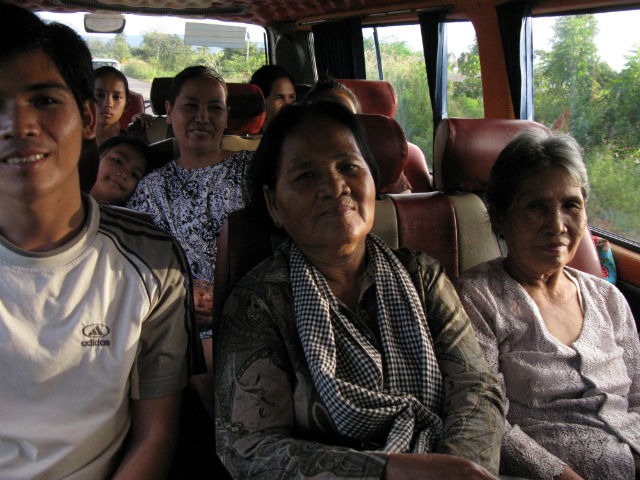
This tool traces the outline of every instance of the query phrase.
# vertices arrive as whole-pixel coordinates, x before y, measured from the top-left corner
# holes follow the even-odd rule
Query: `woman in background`
[[[257,85],[261,90],[265,99],[265,119],[263,123],[261,131],[264,132],[271,121],[281,108],[296,101],[295,82],[290,73],[282,67],[277,65],[264,65],[253,74],[249,83]]]

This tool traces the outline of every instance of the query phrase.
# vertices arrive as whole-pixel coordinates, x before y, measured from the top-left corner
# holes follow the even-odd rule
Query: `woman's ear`
[[[96,104],[93,100],[87,99],[84,103],[82,114],[83,124],[83,138],[88,140],[95,138],[96,133],[97,117],[97,109]]]
[[[277,228],[281,228],[281,224],[279,220],[279,214],[277,206],[276,195],[275,190],[270,189],[268,185],[263,185],[263,193],[266,206],[270,216],[273,222]]]

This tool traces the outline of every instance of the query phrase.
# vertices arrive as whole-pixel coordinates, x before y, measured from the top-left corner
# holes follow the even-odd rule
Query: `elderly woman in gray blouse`
[[[586,205],[589,190],[586,171],[578,144],[570,137],[536,130],[523,132],[514,138],[500,154],[492,171],[487,191],[488,210],[494,231],[505,239],[509,252],[507,256],[475,267],[460,278],[457,288],[490,365],[499,374],[508,402],[507,424],[501,450],[501,472],[536,479],[639,479],[640,441],[640,348],[635,323],[627,303],[616,287],[603,280],[568,267],[587,228]]]

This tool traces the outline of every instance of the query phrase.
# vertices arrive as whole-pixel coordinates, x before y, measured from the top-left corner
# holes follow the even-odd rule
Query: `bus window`
[[[261,27],[249,24],[144,15],[126,14],[125,32],[115,35],[84,32],[84,13],[60,13],[38,12],[44,20],[54,20],[69,26],[85,39],[94,58],[94,64],[110,59],[119,64],[119,69],[128,77],[130,89],[142,94],[148,103],[151,81],[156,77],[173,77],[187,66],[200,64],[213,67],[229,82],[248,82],[252,73],[266,62],[264,40],[266,31]]]
[[[432,140],[433,134],[432,115],[420,29],[419,25],[375,27],[378,40],[380,55],[380,64],[378,64],[375,42],[374,28],[363,28],[363,36],[367,79],[383,79],[389,81],[394,87],[398,96],[398,107],[395,119],[402,126],[408,141],[418,145],[422,150],[431,168],[432,162]]]
[[[574,136],[583,147],[591,186],[591,196],[588,203],[589,224],[640,244],[640,162],[640,117],[638,113],[640,102],[640,32],[637,27],[640,17],[640,9],[630,11],[534,18],[532,27],[534,44],[534,119],[555,130],[566,132]]]
[[[484,118],[482,83],[478,47],[475,31],[471,22],[448,22],[447,28],[448,69],[447,74],[447,117]]]

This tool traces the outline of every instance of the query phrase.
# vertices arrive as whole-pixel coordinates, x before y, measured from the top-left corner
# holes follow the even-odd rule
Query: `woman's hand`
[[[213,320],[213,285],[205,281],[194,279],[193,282],[194,306],[196,320],[197,326],[201,329],[208,329],[212,328]]]
[[[429,454],[416,454],[403,453],[399,454],[390,454],[387,460],[385,471],[385,480],[428,480],[445,478],[451,480],[496,480],[496,477],[481,466],[469,460],[451,455],[433,453]]]
[[[130,125],[135,123],[139,123],[142,127],[146,128],[151,127],[153,116],[145,113],[136,113],[132,118]]]
[[[558,476],[554,478],[557,480],[583,480],[583,478],[567,465],[564,465],[563,472]]]

